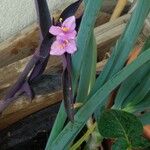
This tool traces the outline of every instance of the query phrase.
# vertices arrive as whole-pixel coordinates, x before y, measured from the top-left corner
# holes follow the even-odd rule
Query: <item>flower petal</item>
[[[49,30],[50,33],[56,36],[62,33],[62,29],[58,26],[54,26],[52,25]]]
[[[78,33],[74,30],[75,31],[69,32],[67,33],[66,36],[67,39],[75,39],[77,34]]]
[[[76,43],[75,40],[70,40],[68,44],[65,49],[66,52],[72,54],[76,52],[74,51],[77,51]]]
[[[52,44],[50,52],[51,55],[58,55],[59,56],[65,53],[65,48],[61,47],[62,43],[61,41],[57,40]]]
[[[56,39],[58,40],[62,40],[60,41],[65,40],[73,40],[74,39],[75,41],[77,32],[74,30],[74,31],[66,33],[63,33],[63,32],[58,35],[57,35]]]
[[[63,22],[62,27],[65,27],[69,29],[69,31],[71,31],[75,30],[76,25],[75,20],[75,16],[72,16],[68,18]]]

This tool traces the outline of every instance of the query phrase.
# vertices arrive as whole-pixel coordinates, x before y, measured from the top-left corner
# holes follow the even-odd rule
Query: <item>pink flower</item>
[[[75,22],[75,18],[76,17],[72,16],[68,18],[62,23],[61,27],[59,26],[51,26],[49,32],[54,35],[57,36],[67,39],[75,39],[77,33],[76,33],[75,29],[76,25]]]
[[[52,44],[50,54],[53,55],[61,55],[65,53],[66,52],[70,54],[72,54],[77,50],[75,40],[73,39],[66,40],[64,39],[58,39]]]
[[[76,17],[72,16],[68,18],[63,22],[61,26],[51,26],[49,32],[54,35],[56,36],[56,42],[55,40],[51,47],[50,54],[53,55],[61,55],[65,53],[66,52],[70,54],[73,54],[77,49],[75,40],[76,36],[77,32],[76,34],[75,28],[76,26],[75,22],[75,18]]]

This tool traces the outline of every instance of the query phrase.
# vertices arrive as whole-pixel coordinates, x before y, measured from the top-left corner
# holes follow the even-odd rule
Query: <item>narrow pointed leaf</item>
[[[65,127],[63,130],[53,142],[50,146],[49,144],[49,149],[57,150],[58,149],[62,150],[63,149],[68,145],[72,138],[73,138],[78,134],[85,124],[88,119],[94,112],[97,108],[106,98],[112,91],[115,88],[123,81],[129,76],[136,71],[136,70],[147,62],[150,61],[150,49],[141,54],[133,63],[132,63],[124,68],[103,85],[94,95],[90,97],[90,98],[85,104],[76,114],[74,118],[75,119],[74,123],[69,122]],[[87,109],[88,107],[88,111]]]
[[[137,85],[140,84],[141,81],[146,75],[149,71],[149,69],[150,63],[145,64],[143,67],[142,67],[138,69],[135,73],[128,78],[122,83],[120,89],[119,87],[119,91],[117,93],[117,97],[116,95],[115,102],[113,108],[119,108],[117,109],[121,108],[122,105],[125,99],[129,96],[130,92],[134,90]],[[146,41],[141,51],[141,53],[148,49],[149,47],[150,49],[150,36]]]
[[[72,72],[73,78],[73,87],[74,91],[76,90],[79,77],[80,73],[80,71],[82,64],[84,60],[82,59],[85,57],[87,45],[88,45],[90,40],[90,36],[93,32],[94,27],[97,16],[100,10],[101,4],[102,4],[102,0],[97,0],[99,1],[88,1],[87,5],[86,6],[85,10],[81,23],[79,30],[79,32],[77,38],[77,42],[78,50],[72,57],[72,64],[73,74]]]
[[[58,114],[60,115],[57,115],[57,116],[54,123],[53,127],[51,131],[51,133],[48,139],[45,150],[49,150],[52,142],[56,139],[59,133],[60,133],[64,126],[67,116],[64,105],[64,104],[62,101]]]
[[[131,107],[135,106],[143,100],[146,95],[147,95],[150,90],[150,71],[144,78],[138,86],[132,91],[131,92],[131,93],[124,102],[123,105],[123,107]]]
[[[64,20],[69,17],[75,15],[75,14],[78,9],[80,5],[83,0],[78,0],[78,1],[70,5],[61,13],[60,18],[62,18]]]
[[[97,49],[95,38],[93,34],[92,33],[91,38],[89,44],[87,48],[86,56],[85,57],[81,70],[79,85],[77,95],[77,102],[82,102],[82,103],[87,99],[85,99],[89,93],[95,82],[96,72]]]
[[[34,68],[31,73],[29,77],[29,79],[30,81],[39,76],[43,73],[46,67],[50,56],[49,54],[51,45],[54,39],[53,40],[53,36],[48,33],[47,34],[43,40],[41,44],[36,51],[34,55],[35,55],[35,58],[36,56],[38,60],[35,65]]]
[[[150,10],[150,1],[140,0],[138,0],[137,6],[136,7],[126,28],[123,34],[120,38],[116,44],[115,48],[113,50],[111,58],[108,61],[105,67],[100,75],[97,80],[95,88],[92,91],[92,93],[96,93],[94,92],[101,87],[106,81],[116,73],[124,66],[129,54],[132,50],[135,43],[142,28],[145,20]]]
[[[122,107],[123,103],[127,98],[131,92],[133,92],[137,85],[141,83],[143,78],[144,78],[149,71],[149,67],[150,63],[148,63],[146,64],[140,68],[133,74],[124,81],[121,85],[118,92],[116,97],[115,99],[115,103],[113,107],[114,108],[120,109]]]
[[[144,112],[146,110],[150,110],[150,91],[143,99],[141,102],[133,106],[128,107],[124,107],[123,110],[128,111],[126,112],[138,113]]]
[[[49,10],[46,0],[35,0],[37,15],[39,21],[42,37],[44,38],[48,32],[51,25],[52,24],[51,21]]]

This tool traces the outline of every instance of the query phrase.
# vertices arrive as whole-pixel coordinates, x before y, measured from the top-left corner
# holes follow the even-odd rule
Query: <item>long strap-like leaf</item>
[[[90,41],[86,49],[87,49],[83,64],[81,68],[81,70],[79,84],[77,93],[76,102],[84,103],[86,99],[86,98],[93,86],[95,82],[96,76],[96,70],[97,54],[97,48],[96,41],[93,33],[91,36],[91,37]]]
[[[92,95],[98,89],[110,78],[116,73],[124,66],[129,54],[132,50],[135,43],[142,28],[143,27],[144,21],[148,14],[150,10],[150,1],[144,0],[138,0],[137,6],[131,17],[131,18],[125,30],[123,35],[120,38],[116,44],[115,49],[114,47],[113,52],[105,67],[102,72],[99,76],[95,86],[91,93]]]
[[[149,49],[142,54],[132,63],[124,68],[119,72],[116,74],[109,80],[100,88],[99,88],[95,94],[90,97],[90,98],[83,107],[79,110],[75,116],[75,122],[73,123],[69,122],[53,143],[47,147],[47,149],[58,150],[63,150],[69,143],[80,131],[85,124],[88,119],[93,113],[97,108],[106,98],[112,91],[114,89],[123,81],[129,76],[133,73],[140,67],[149,61],[150,61],[150,49]]]
[[[49,11],[48,6],[46,0],[35,0],[37,14],[40,27],[42,36],[44,38],[49,30],[49,28],[51,24],[51,20]]]
[[[122,83],[120,87],[118,92],[117,93],[117,97],[116,95],[115,102],[113,108],[118,109],[120,109],[121,108],[124,101],[128,96],[129,95],[131,91],[133,91],[136,87],[146,75],[150,70],[149,65],[150,67],[150,63],[149,63],[147,64],[146,64],[142,67],[140,68],[133,74]],[[148,49],[149,47],[150,49],[150,38],[149,36],[147,40],[146,40],[144,45],[141,51],[141,53]]]
[[[83,58],[85,57],[87,49],[86,48],[89,43],[91,36],[90,36],[93,32],[94,27],[97,16],[100,10],[101,6],[103,0],[99,0],[93,1],[91,0],[87,2],[86,0],[85,0],[87,4],[86,5],[85,11],[83,16],[82,21],[80,26],[79,31],[77,38],[77,42],[78,50],[72,57],[72,66],[73,74],[72,72],[73,80],[73,89],[75,93],[76,93],[78,82],[79,77],[80,73],[80,70],[82,66],[83,60],[84,62]]]

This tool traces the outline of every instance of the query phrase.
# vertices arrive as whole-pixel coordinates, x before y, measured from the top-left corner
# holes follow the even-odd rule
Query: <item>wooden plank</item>
[[[24,58],[32,54],[38,45],[39,37],[39,29],[36,23],[35,23],[30,26],[26,28],[16,35],[17,36],[12,37],[5,41],[0,44],[0,68],[16,61]]]
[[[7,90],[5,89],[9,87],[17,80],[17,78],[19,75],[23,70],[28,61],[31,59],[31,56],[28,57],[23,59],[9,65],[5,67],[1,68],[0,69],[0,91],[1,93],[2,89],[3,89]],[[58,57],[52,56],[48,63],[47,67],[45,72],[48,73],[52,73],[56,72],[62,68],[61,61],[60,57]]]
[[[20,97],[15,103],[12,103],[0,117],[0,130],[1,130],[16,122],[21,119],[37,111],[47,107],[61,101],[63,96],[62,97],[62,92],[60,89],[59,91],[45,95],[39,95],[35,97],[35,99],[31,102],[28,101],[28,98],[24,97]]]
[[[16,122],[21,119],[33,113],[49,106],[56,103],[61,101],[63,99],[63,95],[62,90],[58,89],[57,91],[48,94],[42,95],[38,95],[30,102],[28,98],[23,96],[22,96],[19,98],[9,106],[5,110],[0,116],[0,130],[1,130]],[[97,72],[100,72],[103,68],[107,61],[108,60],[104,60],[101,62],[97,63]]]
[[[127,15],[120,17],[117,19],[113,21],[107,23],[95,28],[94,33],[95,33],[96,41],[99,46],[101,46],[106,42],[117,37],[122,33],[124,29],[126,24],[130,17],[129,13],[128,15]]]

